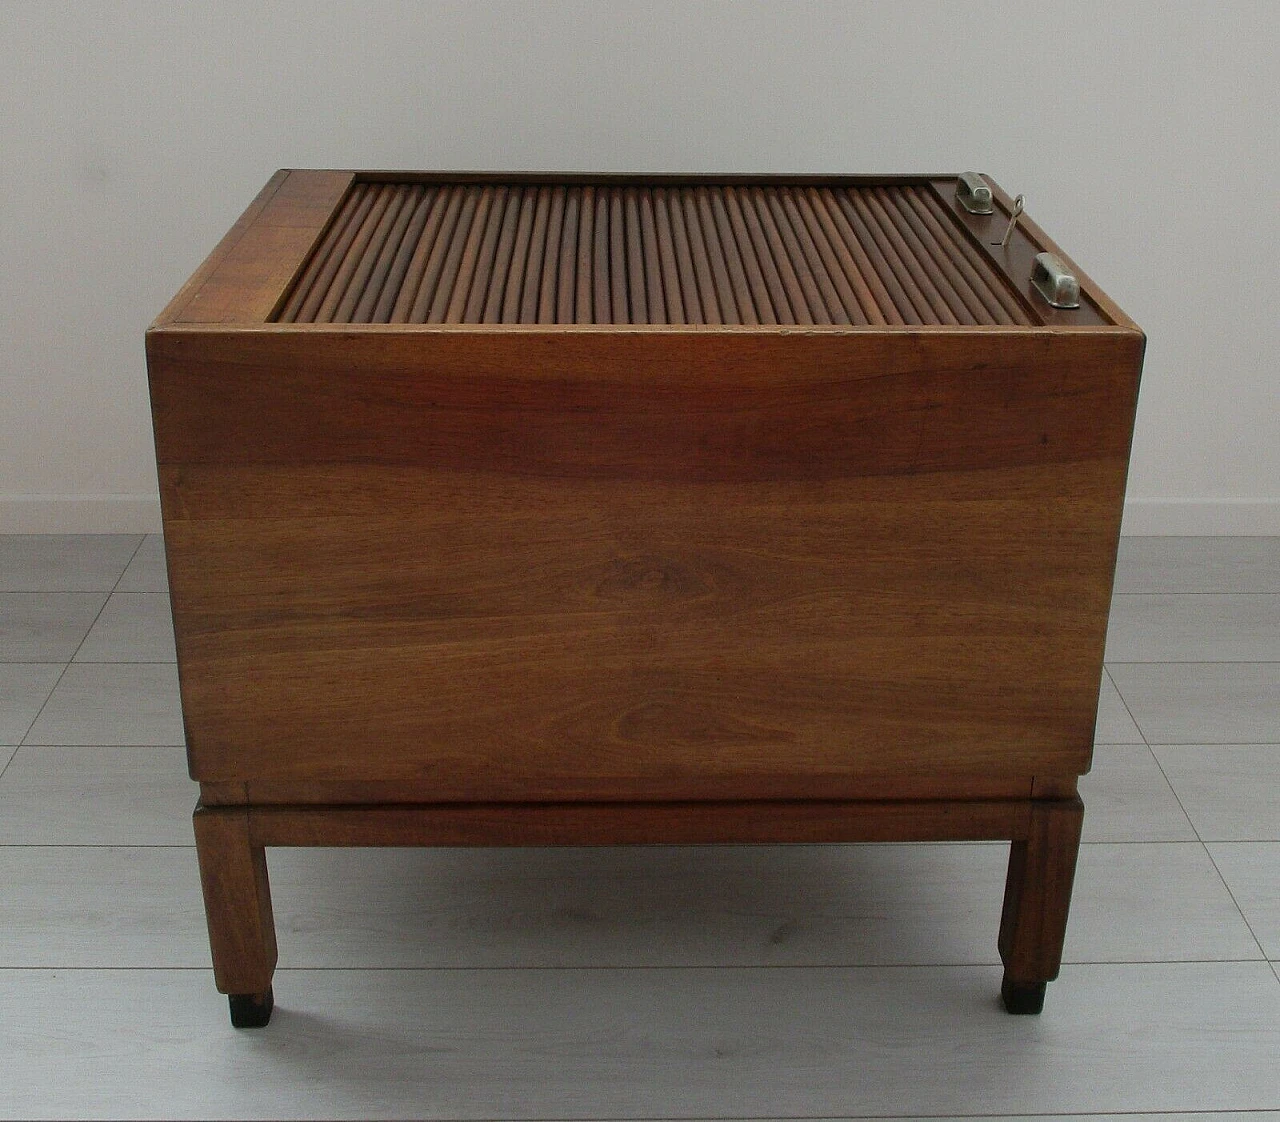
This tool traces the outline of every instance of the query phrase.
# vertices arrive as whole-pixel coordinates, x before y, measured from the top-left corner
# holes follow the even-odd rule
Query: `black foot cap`
[[[1002,983],[1001,995],[1006,1011],[1011,1014],[1038,1014],[1042,1011],[1047,986],[1047,982],[1033,982],[1027,983],[1015,982],[1005,978]]]
[[[270,1020],[274,1005],[273,990],[269,987],[263,994],[228,994],[231,1024],[236,1028],[257,1028],[266,1026]]]

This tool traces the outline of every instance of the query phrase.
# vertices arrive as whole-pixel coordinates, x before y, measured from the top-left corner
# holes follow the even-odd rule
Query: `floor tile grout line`
[[[144,534],[134,549],[113,585],[102,608],[89,630],[82,639],[71,659],[74,664],[80,651],[83,647],[98,619],[116,593],[124,577],[146,540],[148,535]],[[103,663],[86,661],[83,665],[102,665]],[[151,664],[134,662],[135,663],[119,663],[119,665],[136,665]],[[164,660],[164,664],[176,664],[176,655],[174,660]]]
[[[76,743],[35,742],[20,745],[34,747],[63,747],[68,748],[79,747],[102,748],[153,748],[186,749],[186,744],[162,743],[153,743],[149,744],[132,742],[125,742],[110,744],[96,742]]]
[[[111,594],[115,591],[114,587],[110,590],[101,588],[89,589],[0,589],[0,595],[40,595],[44,596],[65,595],[92,595]],[[120,595],[167,595],[167,593],[123,591]],[[124,572],[118,580],[123,579]]]
[[[144,533],[128,559],[114,583],[108,595],[108,599],[115,594],[128,569],[140,551],[148,536]]]
[[[67,670],[73,662],[106,607],[128,568],[146,540],[145,533],[139,539],[128,559],[122,567],[111,589],[107,594],[102,605],[70,658],[64,665],[52,688],[24,733],[18,748],[28,747],[26,741],[31,731],[35,727],[64,677]],[[0,771],[0,781],[18,754],[16,751],[4,769]]]
[[[1269,596],[1280,599],[1280,592],[1270,591],[1235,592],[1198,590],[1181,592],[1165,591],[1113,591],[1113,598],[1133,596],[1155,596],[1170,597],[1193,596],[1242,597]]]
[[[1186,809],[1176,789],[1167,774],[1161,761],[1148,742],[1146,746],[1193,831],[1207,858],[1210,862],[1255,944],[1265,960],[1266,953],[1259,939],[1212,854],[1199,829]],[[1128,711],[1128,704],[1120,693],[1122,702]],[[1112,684],[1116,686],[1119,695],[1119,688],[1112,678]],[[1130,711],[1131,718],[1137,726],[1136,720]],[[1140,734],[1147,738],[1138,725]]]
[[[645,1113],[644,1122],[917,1122],[948,1122],[952,1120],[1023,1119],[1126,1118],[1168,1118],[1172,1119],[1199,1118],[1224,1119],[1237,1116],[1276,1114],[1277,1109],[1269,1107],[1236,1107],[1219,1110],[1077,1110],[1066,1114],[1050,1111],[1024,1111],[1016,1113],[959,1113],[937,1114],[913,1113],[909,1115],[875,1114],[821,1114],[717,1115],[705,1113],[682,1115]],[[573,1122],[637,1122],[636,1115],[610,1116],[592,1114],[578,1118]],[[523,1116],[506,1118],[502,1122],[566,1122],[564,1114],[541,1116]],[[474,1116],[440,1117],[432,1116],[429,1122],[476,1122]],[[407,1122],[427,1122],[424,1116],[404,1116]],[[320,1122],[331,1122],[327,1116],[313,1115]]]
[[[75,664],[79,666],[142,666],[165,665],[176,665],[176,659],[156,660],[86,660],[78,660]]]
[[[807,846],[818,848],[850,847],[867,848],[918,848],[924,845],[978,847],[1008,847],[1009,841],[966,842],[962,841],[926,842],[881,842],[851,841],[847,842],[771,843],[748,842],[740,843],[630,843],[613,846],[589,845],[508,845],[481,847],[486,851],[525,851],[543,849],[563,850],[640,849],[694,849],[799,848]],[[1206,844],[1237,845],[1280,844],[1280,839],[1252,838],[1201,841],[1197,839],[1176,838],[1154,839],[1082,840],[1081,849],[1122,846],[1196,846]],[[104,842],[0,842],[0,850],[29,848],[36,849],[65,848],[94,849],[195,849],[192,843]],[[378,846],[267,846],[270,850],[301,850],[324,849],[372,851],[385,848]],[[421,845],[392,847],[415,850],[471,851],[477,847],[458,845]],[[36,745],[24,747],[50,747]]]
[[[0,594],[12,593],[17,594],[99,594],[105,591],[109,595],[115,591],[135,558],[151,534],[142,533],[120,572],[109,590],[100,587],[83,589],[79,588],[30,589],[14,588],[1,588]],[[19,538],[29,536],[73,537],[98,535],[38,535],[0,534],[0,542],[7,538]],[[132,537],[134,534],[122,534],[109,536]]]
[[[1232,1107],[1224,1110],[1074,1110],[1068,1114],[1046,1110],[1020,1110],[1015,1114],[987,1113],[977,1114],[779,1114],[644,1114],[644,1122],[948,1122],[952,1119],[1023,1118],[1227,1118],[1249,1114],[1276,1114],[1277,1110],[1271,1107]],[[609,1116],[603,1114],[586,1114],[571,1122],[638,1122],[634,1113]],[[537,1117],[526,1116],[503,1118],[501,1122],[567,1122],[563,1114],[547,1114]],[[432,1116],[429,1122],[476,1122],[475,1116],[447,1118]],[[397,1116],[397,1122],[428,1122],[420,1116]],[[330,1122],[329,1118],[316,1117],[321,1122]]]
[[[1195,835],[1197,841],[1201,844],[1205,844],[1205,840],[1191,817],[1157,755],[1148,743],[1147,750],[1184,816],[1187,823]]]
[[[1142,737],[1147,749],[1194,834],[1199,845],[1213,868],[1264,960],[1266,959],[1266,953],[1257,935],[1227,882],[1194,821],[1192,819],[1158,757],[1129,707],[1108,668],[1106,673],[1131,719]]]
[[[1223,659],[1200,658],[1198,659],[1130,660],[1122,659],[1106,659],[1106,666],[1153,666],[1168,665],[1175,666],[1216,665],[1273,666],[1280,665],[1280,659],[1241,659],[1237,658]]]
[[[1225,838],[1217,839],[1211,838],[1206,840],[1206,844],[1222,846],[1241,845],[1275,845],[1280,846],[1280,838]]]
[[[765,1116],[673,1115],[645,1114],[645,1122],[917,1122],[948,1122],[952,1120],[1020,1119],[1131,1118],[1140,1119],[1153,1117],[1175,1119],[1196,1118],[1225,1119],[1237,1116],[1276,1114],[1276,1110],[1266,1107],[1256,1108],[1238,1107],[1222,1110],[1198,1111],[1135,1111],[1129,1110],[1077,1111],[1067,1114],[1038,1111],[1026,1111],[1015,1114],[992,1113],[966,1114],[855,1115],[846,1113],[835,1115],[820,1115],[772,1114]],[[636,1115],[611,1117],[591,1115],[579,1118],[574,1122],[636,1122]],[[525,1116],[505,1120],[505,1122],[565,1122],[563,1115],[533,1118]],[[433,1116],[429,1122],[475,1122],[474,1117],[443,1118]],[[425,1122],[424,1118],[416,1117],[409,1122]]]
[[[57,743],[33,741],[25,741],[21,744],[13,747],[36,748],[81,748],[104,749],[152,749],[157,750],[168,749],[185,750],[186,745],[158,744],[117,743],[104,744],[100,741],[68,743]]]
[[[58,596],[90,596],[118,594],[124,596],[168,596],[169,592],[128,591],[119,591],[117,586],[126,574],[122,572],[116,583],[111,589],[102,588],[90,589],[0,589],[0,596],[43,596],[47,597]]]
[[[1240,740],[1213,741],[1202,737],[1194,740],[1177,741],[1173,740],[1161,740],[1152,745],[1148,743],[1147,747],[1191,747],[1200,746],[1208,748],[1233,747],[1250,747],[1275,748],[1280,749],[1280,744],[1273,740],[1269,741],[1257,741],[1253,742]]]
[[[89,843],[73,842],[56,842],[54,843],[0,843],[0,852],[6,850],[29,849],[114,849],[146,850],[161,849],[178,849],[195,850],[194,843],[183,843],[93,842]]]
[[[934,970],[996,971],[1002,969],[1002,962],[997,958],[986,961],[907,963],[851,963],[829,962],[807,963],[584,964],[464,965],[345,965],[327,966],[277,965],[275,974],[334,973],[380,973],[447,974],[467,972],[480,973],[598,973],[602,972],[675,973],[735,971],[757,973],[768,971],[838,971],[845,972]],[[1082,960],[1063,961],[1062,967],[1136,967],[1247,966],[1262,964],[1274,972],[1277,962],[1260,957],[1250,958]],[[212,972],[209,965],[149,965],[0,965],[0,975],[9,972]]]
[[[32,720],[24,731],[18,746],[18,750],[26,746],[26,739],[40,718],[65,674],[70,662],[63,664],[58,676]],[[15,751],[14,755],[4,769],[0,771],[0,781],[4,775],[8,768],[17,757],[19,751]]]
[[[1239,903],[1226,878],[1222,873],[1207,843],[1204,850],[1237,910],[1264,958],[1269,962],[1266,951]]]
[[[1151,749],[1151,745],[1133,713],[1131,708],[1128,703],[1123,697],[1118,685],[1111,673],[1110,668],[1110,664],[1104,663],[1103,671],[1106,678],[1111,684],[1113,689],[1120,700],[1135,730],[1138,731],[1142,743],[1147,749],[1154,759],[1154,753]]]
[[[50,667],[54,667],[64,665],[61,661],[39,660],[0,660],[0,664],[7,666]]]

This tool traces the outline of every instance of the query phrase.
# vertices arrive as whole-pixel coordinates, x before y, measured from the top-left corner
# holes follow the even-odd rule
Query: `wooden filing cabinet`
[[[1013,843],[999,942],[1009,1009],[1035,1012],[1058,969],[1082,814],[1075,779],[1088,769],[1144,336],[1025,215],[1002,246],[1012,203],[994,184],[971,176],[716,178],[281,171],[147,333],[147,353],[187,744],[200,795],[195,824],[217,982],[238,1025],[267,1022],[276,953],[264,848],[282,845],[500,845],[1008,839]]]

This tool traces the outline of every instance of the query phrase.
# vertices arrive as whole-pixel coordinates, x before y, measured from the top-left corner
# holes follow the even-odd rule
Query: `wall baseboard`
[[[159,498],[154,494],[117,494],[113,495],[0,495],[0,533],[152,533],[161,531]],[[1129,499],[1126,504],[1122,533],[1132,536],[1233,536],[1280,536],[1280,499],[1258,499]]]
[[[162,530],[159,494],[58,495],[54,494],[0,495],[0,533],[28,534],[153,533]]]

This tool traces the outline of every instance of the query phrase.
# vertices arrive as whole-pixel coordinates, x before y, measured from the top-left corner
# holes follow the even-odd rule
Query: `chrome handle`
[[[1043,252],[1035,256],[1031,280],[1034,286],[1051,306],[1059,308],[1078,308],[1080,304],[1080,286],[1077,278],[1067,270],[1061,259],[1051,253]]]
[[[960,205],[969,212],[975,214],[993,214],[992,190],[977,172],[966,172],[958,177],[955,196]]]

